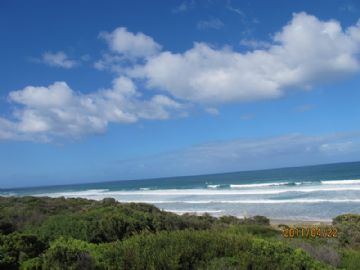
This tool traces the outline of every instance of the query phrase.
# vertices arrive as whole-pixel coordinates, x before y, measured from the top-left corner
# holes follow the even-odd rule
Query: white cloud
[[[113,81],[112,88],[108,89],[102,89],[92,93],[86,94],[82,94],[74,91],[64,82],[57,82],[47,87],[40,87],[28,86],[21,90],[9,92],[9,100],[17,105],[15,110],[13,111],[12,120],[0,118],[0,139],[29,140],[34,140],[47,141],[57,136],[77,138],[86,134],[97,133],[101,133],[105,131],[109,123],[132,123],[142,119],[166,119],[172,116],[176,112],[180,114],[185,106],[163,95],[156,95],[149,99],[142,98],[133,81],[125,77],[119,77]]]
[[[321,21],[315,17],[304,13],[294,14],[292,21],[279,32],[275,34],[271,45],[266,49],[255,50],[244,53],[237,52],[227,47],[216,49],[204,43],[195,43],[194,47],[182,53],[175,53],[164,51],[147,59],[145,65],[139,65],[127,72],[131,76],[145,79],[148,88],[159,89],[169,92],[173,97],[200,103],[238,102],[277,98],[283,96],[287,89],[296,88],[309,89],[318,83],[325,82],[358,71],[359,67],[358,56],[360,45],[360,23],[343,30],[337,21]]]
[[[195,1],[193,0],[189,0],[191,1],[184,1],[179,4],[179,5],[174,8],[173,8],[172,12],[177,13],[179,13],[187,11],[194,8],[195,6]]]
[[[100,37],[106,40],[111,50],[124,56],[130,58],[142,58],[152,56],[158,53],[161,48],[161,46],[157,43],[150,37],[140,32],[135,34],[129,31],[124,27],[118,27],[112,33],[104,32],[100,33]]]
[[[21,90],[10,92],[9,99],[15,106],[11,118],[0,118],[0,139],[35,139],[48,140],[55,136],[79,137],[85,134],[104,132],[109,123],[130,123],[142,119],[166,119],[174,115],[186,115],[185,106],[179,100],[192,104],[203,104],[209,113],[216,113],[215,106],[220,103],[249,101],[278,98],[286,94],[289,89],[302,88],[307,90],[318,83],[325,82],[359,71],[360,29],[360,22],[344,30],[336,20],[322,21],[315,17],[304,13],[293,14],[292,20],[273,36],[271,44],[259,49],[250,50],[244,53],[236,51],[227,46],[216,48],[204,43],[195,43],[193,47],[181,53],[177,53],[161,50],[161,46],[150,37],[142,33],[131,33],[125,27],[120,27],[109,33],[104,32],[99,35],[109,44],[110,51],[94,65],[99,69],[110,68],[118,74],[111,88],[85,94],[73,90],[64,82],[58,82],[46,87],[28,86]],[[76,64],[63,53],[48,53],[46,59],[54,65],[70,68]],[[148,98],[142,98],[138,85],[154,90]]]
[[[210,108],[206,108],[205,111],[210,114],[213,115],[219,115],[220,113],[218,109],[213,107],[208,107]]]
[[[245,13],[241,10],[230,5],[230,3],[228,3],[227,8],[230,11],[235,13],[240,16],[243,21],[244,21],[246,17]]]
[[[223,27],[224,25],[224,24],[220,19],[216,18],[209,18],[211,19],[199,21],[197,24],[197,28],[201,30],[210,29],[215,29],[217,30]]]
[[[100,59],[94,63],[94,68],[98,70],[109,70],[116,73],[124,73],[125,69],[123,66],[123,63],[128,61],[127,60],[124,56],[116,55],[109,53],[103,53],[101,59]]]
[[[335,155],[340,153],[343,152],[347,152],[353,150],[353,148],[356,148],[356,144],[355,146],[352,141],[345,141],[343,142],[329,143],[325,143],[320,145],[319,150],[324,153],[331,155]]]
[[[67,69],[73,68],[79,64],[78,61],[73,60],[68,58],[68,57],[64,52],[60,51],[58,52],[53,53],[51,52],[46,52],[42,55],[42,59],[40,61],[50,66],[66,68]]]
[[[37,87],[29,86],[20,91],[14,91],[9,93],[9,98],[14,102],[36,108],[37,107],[60,107],[66,105],[72,98],[72,90],[63,82],[58,82],[48,87]]]
[[[14,138],[14,131],[16,128],[14,124],[8,120],[0,117],[0,139],[5,140],[9,140]]]
[[[288,166],[294,166],[358,160],[360,156],[360,132],[355,133],[350,133],[328,134],[314,136],[298,134],[292,134],[266,138],[239,139],[224,141],[211,142],[207,144],[197,145],[181,150],[130,160],[123,160],[117,165],[117,169],[130,177],[137,178],[143,177],[150,174],[156,177],[177,175],[192,174],[215,173],[230,171],[234,171],[260,169],[281,167]],[[165,161],[167,165],[166,168],[162,165]],[[142,165],[141,169],[138,164]]]

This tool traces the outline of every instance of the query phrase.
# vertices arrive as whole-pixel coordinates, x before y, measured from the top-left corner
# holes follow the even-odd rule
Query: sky
[[[289,0],[263,1],[219,1],[215,0],[163,1],[18,1],[0,1],[0,188],[93,182],[214,173],[360,160],[360,57],[360,4],[355,1],[342,0],[326,1],[293,1]]]

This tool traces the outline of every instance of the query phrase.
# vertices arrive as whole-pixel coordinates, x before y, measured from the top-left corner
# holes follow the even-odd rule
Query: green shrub
[[[80,240],[59,238],[54,242],[46,252],[43,257],[42,261],[42,268],[45,270],[49,269],[54,270],[61,270],[65,269],[72,270],[89,270],[96,269],[96,261],[91,252],[91,251],[96,249],[93,245]]]
[[[279,242],[271,242],[260,239],[255,239],[252,248],[249,253],[250,255],[250,261],[247,268],[258,270],[272,269],[287,270],[319,269],[332,269],[313,259],[304,251],[300,249],[293,249]]]
[[[216,258],[210,261],[205,267],[201,268],[201,270],[220,270],[218,269],[227,270],[240,270],[247,269],[246,256],[242,253],[242,258],[232,257],[228,257]],[[245,256],[245,260],[243,259]]]
[[[38,239],[37,236],[25,234],[14,233],[7,235],[0,235],[0,269],[18,269],[19,265],[24,261],[36,257],[43,252],[46,248],[46,244]]]
[[[344,224],[348,223],[349,224],[359,224],[360,222],[360,215],[356,214],[343,214],[338,216],[333,219],[333,225]]]
[[[231,225],[229,224],[238,224],[242,221],[241,220],[234,216],[228,215],[226,216],[221,216],[218,221],[219,223]]]
[[[246,218],[243,220],[243,223],[248,224],[266,225],[270,225],[270,221],[267,217],[261,216],[252,216],[254,217]]]
[[[313,258],[335,265],[332,261],[327,261],[324,256],[330,251],[337,250],[338,245],[335,240],[328,248],[329,240],[312,239],[311,246],[317,244],[318,250],[311,250],[306,246],[289,247],[289,239],[285,243],[279,241],[279,231],[269,226],[269,221],[266,217],[258,216],[242,219],[231,216],[216,218],[207,214],[200,216],[186,214],[181,216],[160,210],[153,205],[132,203],[128,204],[119,203],[110,198],[99,201],[80,199],[21,197],[6,198],[0,197],[0,269],[12,270],[19,269],[25,270],[90,269],[102,270],[143,269],[248,269],[256,270],[275,269],[282,270],[331,269]],[[339,238],[344,239],[342,245],[341,266],[347,269],[360,269],[352,265],[358,266],[359,256],[355,249],[360,242],[358,237],[360,228],[358,215],[344,215],[334,219],[334,223],[339,230]],[[354,250],[346,249],[353,246]]]
[[[359,270],[360,268],[360,251],[352,250],[343,250],[341,263],[340,266],[342,269],[351,270]]]
[[[15,231],[16,229],[16,227],[10,222],[6,220],[0,219],[0,234],[9,234]]]
[[[41,258],[40,257],[36,257],[36,258],[29,259],[21,263],[20,268],[20,270],[40,270],[44,269],[42,267],[43,263]]]
[[[226,230],[229,232],[241,235],[246,234],[248,234],[261,237],[275,237],[280,235],[279,231],[269,226],[256,225],[242,224],[240,225],[231,226]]]
[[[341,259],[341,257],[338,251],[338,249],[333,246],[332,247],[331,239],[329,239],[329,242],[325,242],[324,244],[319,241],[319,242],[303,240],[301,239],[297,240],[293,239],[288,239],[288,241],[287,241],[289,245],[295,248],[300,248],[305,251],[312,257],[319,261],[324,263],[335,267],[339,266]]]
[[[360,248],[360,215],[352,214],[344,214],[346,215],[341,215],[337,217],[333,220],[333,225],[338,229],[338,233],[337,235],[340,242],[344,247],[349,247],[353,248],[358,249]]]
[[[272,242],[254,238],[248,235],[240,235],[229,233],[209,231],[176,231],[134,236],[122,242],[118,242],[115,244],[103,244],[98,247],[106,251],[100,251],[105,265],[116,265],[118,269],[220,269],[277,269],[281,270],[328,269],[332,269],[313,259],[305,252],[300,249],[295,250],[279,242]]]
[[[122,242],[118,242],[118,247],[112,255],[106,254],[110,258],[118,257],[117,264],[122,266],[123,269],[193,269],[209,261],[215,257],[229,256],[233,256],[245,250],[251,246],[251,240],[247,237],[239,237],[239,236],[216,233],[209,231],[177,231],[173,232],[164,232],[153,234],[140,235],[132,237]]]

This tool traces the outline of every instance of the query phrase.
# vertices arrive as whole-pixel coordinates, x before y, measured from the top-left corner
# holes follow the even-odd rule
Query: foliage
[[[43,252],[46,248],[46,244],[38,239],[37,236],[25,234],[14,233],[7,235],[0,235],[0,269],[18,269],[19,265],[22,262],[30,258],[34,258]]]
[[[359,251],[348,249],[349,250],[344,250],[342,256],[343,256],[342,261],[340,266],[342,269],[353,270],[359,270],[360,268],[360,251]]]
[[[60,239],[55,240],[42,258],[42,265],[43,269],[47,269],[60,270],[64,269],[75,270],[89,270],[96,269],[96,264],[95,260],[91,254],[91,250],[93,250],[95,246],[94,245],[80,240],[59,238]]]
[[[340,265],[341,259],[341,255],[336,247],[336,242],[332,242],[331,239],[325,242],[319,241],[304,241],[293,239],[290,240],[292,241],[288,241],[290,245],[294,248],[300,248],[305,251],[311,256],[316,259],[328,265],[330,265],[336,267]]]
[[[72,270],[91,269],[97,270],[144,269],[248,269],[256,270],[275,269],[283,270],[330,269],[335,265],[346,269],[359,269],[360,255],[357,249],[359,244],[359,215],[346,215],[335,218],[334,223],[344,241],[305,240],[293,241],[282,239],[279,230],[270,226],[268,218],[260,216],[242,219],[233,216],[213,217],[207,214],[200,216],[186,214],[181,216],[160,210],[152,205],[131,203],[126,205],[109,198],[99,201],[79,199],[24,197],[0,197],[0,269],[45,270],[68,269]]]
[[[166,270],[179,269],[207,269],[208,265],[212,267],[229,264],[236,269],[282,269],[286,270],[297,269],[330,269],[313,259],[300,249],[294,250],[279,242],[273,243],[265,240],[253,238],[249,235],[241,236],[228,233],[215,233],[211,231],[186,231],[163,232],[152,234],[143,234],[132,237],[124,241],[95,245],[78,240],[61,238],[53,242],[43,257],[43,269],[145,269],[162,269]],[[227,258],[224,262],[221,258]]]
[[[346,215],[341,215],[333,219],[333,225],[337,227],[338,231],[338,238],[343,246],[351,247],[356,249],[360,249],[360,215],[352,214],[344,214]]]

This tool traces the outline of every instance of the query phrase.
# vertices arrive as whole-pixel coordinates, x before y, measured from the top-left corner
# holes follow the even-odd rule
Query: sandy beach
[[[284,224],[289,226],[296,225],[300,226],[301,225],[308,226],[317,225],[315,226],[324,225],[331,225],[333,221],[329,220],[299,220],[281,219],[270,219],[270,224],[273,226],[277,226],[281,224]]]

